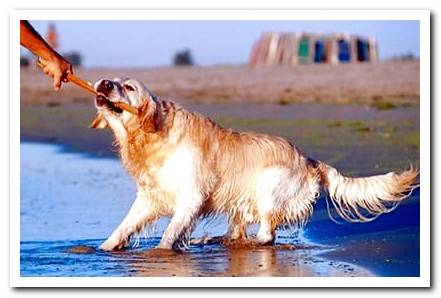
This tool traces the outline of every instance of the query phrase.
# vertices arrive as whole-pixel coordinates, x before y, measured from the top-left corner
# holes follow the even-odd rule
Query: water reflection
[[[192,246],[190,252],[183,252],[179,253],[170,251],[154,249],[134,252],[129,251],[113,253],[122,255],[130,268],[130,272],[135,276],[243,276],[317,276],[331,274],[331,276],[345,276],[352,275],[356,269],[358,276],[370,274],[362,270],[323,260],[316,256],[320,249],[316,247],[301,247],[297,248],[284,245],[278,245],[271,247],[250,248],[226,247],[219,245],[211,245],[202,247]]]

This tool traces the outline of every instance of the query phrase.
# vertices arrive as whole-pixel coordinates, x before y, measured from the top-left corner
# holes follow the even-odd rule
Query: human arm
[[[67,74],[73,74],[73,70],[71,64],[67,61],[53,49],[51,47],[38,33],[27,20],[20,20],[20,44],[25,47],[34,54],[39,57],[43,65],[44,63],[43,71],[54,79],[53,85],[55,90],[59,90],[62,82],[67,82]]]

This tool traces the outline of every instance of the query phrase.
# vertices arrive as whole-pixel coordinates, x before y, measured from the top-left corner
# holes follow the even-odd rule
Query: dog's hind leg
[[[279,222],[276,215],[280,212],[280,207],[285,199],[286,201],[286,194],[291,192],[292,178],[290,169],[283,167],[272,167],[264,170],[257,184],[258,186],[256,191],[257,211],[257,216],[260,223],[260,227],[256,239],[257,243],[263,245],[275,243],[276,229]]]
[[[246,228],[246,224],[241,221],[240,219],[233,218],[231,219],[230,220],[228,230],[225,236],[226,240],[242,240],[247,238]]]
[[[149,198],[144,195],[138,194],[129,212],[121,223],[118,227],[104,243],[98,248],[108,251],[117,249],[121,249],[128,245],[130,238],[133,234],[138,232],[142,230],[147,224],[151,223],[156,220],[158,216],[154,209],[149,202]]]
[[[234,240],[242,240],[247,238],[246,228],[244,225],[240,225],[240,224],[238,225],[233,225],[229,227],[226,235],[227,239]]]
[[[261,214],[260,222],[260,226],[256,239],[257,243],[262,245],[273,244],[275,240],[276,232],[276,228],[273,224],[271,218],[272,220],[272,215],[269,213],[263,213],[265,214]]]

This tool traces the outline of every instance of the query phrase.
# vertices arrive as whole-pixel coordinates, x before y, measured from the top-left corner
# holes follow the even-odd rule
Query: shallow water
[[[220,245],[190,246],[189,250],[181,253],[154,249],[161,238],[155,237],[144,240],[142,246],[119,252],[105,252],[95,249],[103,240],[55,241],[25,241],[21,243],[21,276],[369,276],[373,274],[364,268],[347,263],[329,260],[317,256],[318,252],[327,248],[308,247],[288,248],[280,246],[249,249],[230,249]]]
[[[122,168],[119,160],[108,158],[94,158],[79,154],[65,152],[62,147],[35,143],[21,143],[21,151],[20,246],[21,250],[20,269],[22,276],[245,276],[366,276],[370,275],[393,276],[419,276],[419,191],[394,211],[368,224],[336,224],[329,219],[323,198],[317,203],[313,217],[302,233],[280,231],[274,247],[250,248],[232,248],[217,244],[201,246],[191,245],[186,252],[176,253],[153,249],[159,241],[159,236],[167,223],[167,219],[160,220],[155,230],[150,229],[145,235],[150,237],[138,237],[130,249],[120,252],[104,252],[96,249],[117,226],[129,209],[135,193],[135,184]],[[222,235],[226,229],[225,220],[221,217],[212,221],[199,224],[191,237]],[[250,232],[255,233],[256,227],[251,227]]]

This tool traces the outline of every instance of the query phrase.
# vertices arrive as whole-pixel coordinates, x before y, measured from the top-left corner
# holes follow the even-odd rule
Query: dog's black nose
[[[98,86],[97,91],[105,94],[106,95],[107,95],[112,91],[113,87],[113,83],[109,80],[102,80]]]

